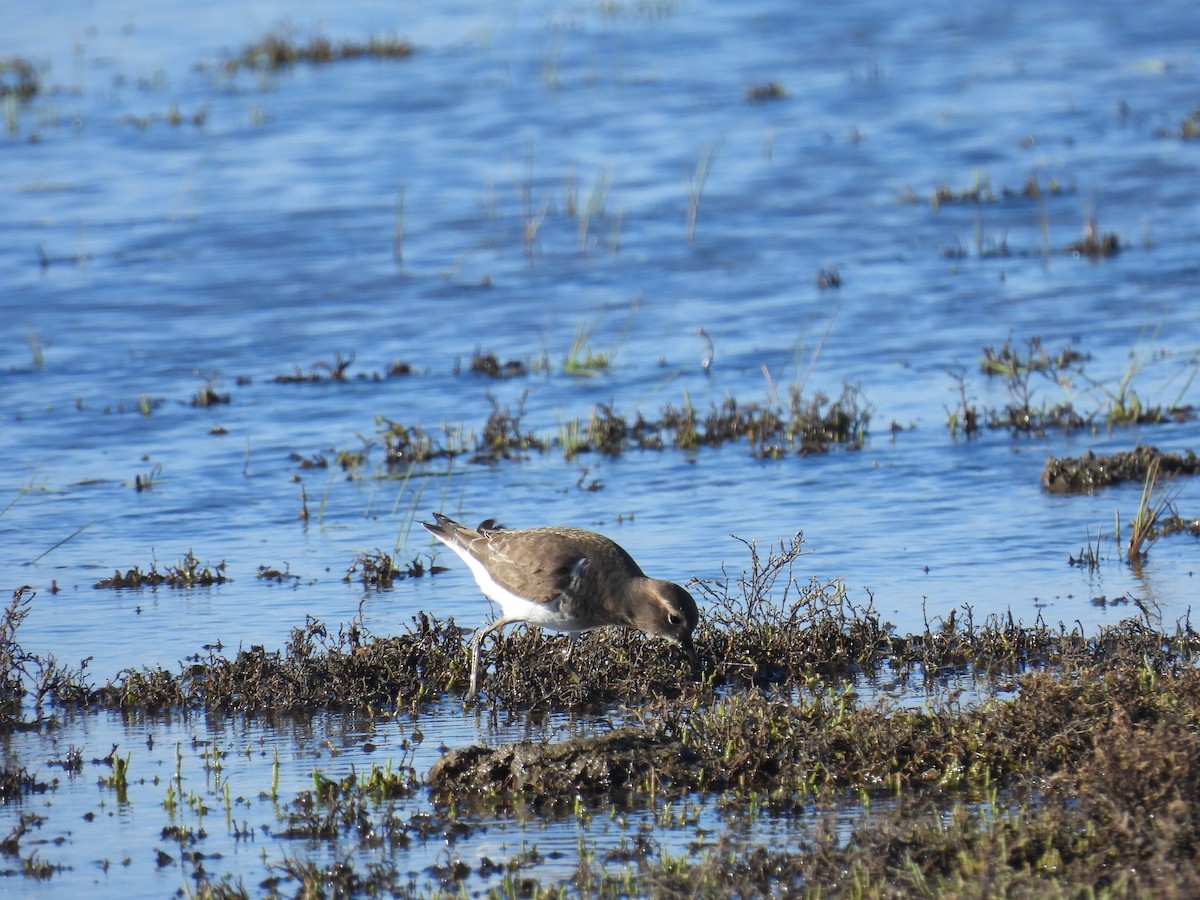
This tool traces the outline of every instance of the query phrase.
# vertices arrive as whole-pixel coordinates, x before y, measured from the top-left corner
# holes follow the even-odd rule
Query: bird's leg
[[[573,658],[576,650],[586,632],[568,632],[568,643],[565,655],[564,664],[565,668],[571,672],[573,678],[576,682],[580,679],[574,664]]]
[[[474,699],[478,693],[478,683],[480,667],[481,643],[487,635],[509,623],[512,620],[502,617],[495,622],[476,631],[472,639],[472,657],[470,681],[467,699]]]
[[[474,699],[477,695],[480,646],[484,629],[481,628],[476,630],[471,642],[471,667],[469,688],[466,699]]]

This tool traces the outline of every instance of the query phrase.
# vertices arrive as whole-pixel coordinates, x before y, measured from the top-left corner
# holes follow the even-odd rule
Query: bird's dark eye
[[[667,613],[667,623],[672,627],[677,627],[680,623],[680,618],[677,614],[673,613]]]

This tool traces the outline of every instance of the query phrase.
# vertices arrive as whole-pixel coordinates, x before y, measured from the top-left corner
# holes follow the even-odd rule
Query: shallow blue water
[[[998,9],[939,3],[898,12],[886,4],[804,9],[765,0],[754,4],[454,4],[412,11],[383,4],[157,4],[73,4],[0,16],[0,54],[35,61],[45,90],[27,105],[7,104],[0,167],[0,587],[38,589],[21,644],[107,678],[126,666],[174,665],[206,644],[278,647],[307,614],[336,626],[358,613],[378,635],[403,627],[418,609],[481,623],[488,609],[461,567],[376,594],[342,578],[359,551],[437,554],[411,519],[433,510],[520,526],[559,522],[598,528],[622,542],[650,572],[683,581],[747,564],[739,537],[773,543],[802,529],[810,551],[796,574],[844,583],[903,631],[958,609],[1095,628],[1122,620],[1140,600],[1169,627],[1190,610],[1197,547],[1185,536],[1156,543],[1140,575],[1123,563],[1111,536],[1138,504],[1139,484],[1084,497],[1047,496],[1037,482],[1046,457],[1132,448],[1194,449],[1196,422],[1032,439],[994,433],[954,442],[945,426],[960,370],[977,405],[1002,406],[1005,389],[977,372],[981,346],[1040,337],[1051,352],[1068,342],[1091,356],[1070,391],[1035,379],[1041,397],[1100,411],[1128,370],[1144,403],[1197,403],[1197,215],[1195,146],[1177,135],[1196,102],[1196,28],[1188,5],[1041,3]],[[375,418],[480,431],[494,399],[515,409],[524,395],[524,425],[546,439],[600,403],[653,417],[668,403],[764,402],[794,384],[835,396],[849,381],[875,410],[863,451],[760,462],[746,446],[565,460],[557,450],[491,466],[444,460],[387,478],[376,446],[359,481],[333,468],[303,471],[294,459],[360,449],[375,436]],[[412,58],[223,75],[220,62],[288,17],[298,33],[359,40],[385,32],[413,40]],[[209,566],[224,561],[231,582],[208,591],[111,592],[91,587],[115,568],[174,565],[190,549]],[[159,895],[169,882],[144,851],[135,865],[98,876],[83,863],[45,884],[48,892],[97,881],[115,892]],[[581,326],[593,350],[616,355],[610,371],[587,379],[565,376],[561,364]],[[550,368],[500,383],[466,372],[475,349]],[[1061,251],[1093,221],[1121,239],[1121,254],[1094,262]],[[447,712],[422,724],[432,745],[500,738]],[[277,384],[272,378],[354,355],[346,384]],[[74,726],[92,756],[131,739],[102,716]],[[61,784],[51,799],[55,817],[92,802],[89,780]],[[931,205],[937,186],[963,191],[985,178],[996,201]],[[1068,567],[1066,558],[1101,533],[1104,562],[1095,572]],[[29,765],[55,754],[35,734],[9,748]],[[189,403],[210,378],[231,403],[203,410]],[[415,367],[408,378],[356,380],[400,358]],[[260,583],[257,567],[288,564],[299,584]],[[787,95],[777,102],[748,103],[746,91],[775,80]],[[131,844],[149,846],[142,815],[119,817]],[[1062,191],[1036,200],[1018,195],[1029,178]],[[821,291],[817,271],[837,268],[843,287]],[[707,371],[698,326],[711,335],[716,355]],[[688,240],[689,193],[699,195],[693,240]],[[1184,485],[1177,506],[1195,516],[1192,487]],[[133,479],[155,472],[153,490],[136,492]],[[299,520],[301,483],[312,518]]]

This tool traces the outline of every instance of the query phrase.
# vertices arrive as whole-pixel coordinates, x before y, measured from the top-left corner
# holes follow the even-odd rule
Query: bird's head
[[[635,618],[635,626],[648,633],[665,638],[680,645],[685,651],[694,668],[699,669],[699,662],[692,641],[692,634],[699,621],[699,613],[696,603],[689,592],[675,583],[663,580],[649,579],[650,602],[642,604]]]

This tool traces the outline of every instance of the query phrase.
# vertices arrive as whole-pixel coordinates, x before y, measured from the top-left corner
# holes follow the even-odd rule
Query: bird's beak
[[[684,638],[680,641],[680,645],[684,651],[692,667],[694,675],[698,678],[702,675],[702,670],[697,652],[695,648],[690,635]]]

